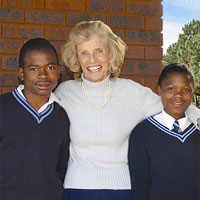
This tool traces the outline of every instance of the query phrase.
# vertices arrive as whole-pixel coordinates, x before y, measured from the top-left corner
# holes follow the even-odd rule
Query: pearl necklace
[[[84,100],[92,109],[99,110],[103,109],[109,102],[111,98],[112,92],[112,85],[110,79],[108,85],[107,93],[106,97],[103,103],[104,104],[96,104],[93,100],[89,99],[86,93],[85,87],[83,81],[81,81],[81,89],[82,95],[84,99]]]

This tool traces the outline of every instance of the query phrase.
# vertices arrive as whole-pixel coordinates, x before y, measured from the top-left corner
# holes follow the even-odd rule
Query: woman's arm
[[[186,113],[192,122],[196,125],[197,125],[197,126],[200,130],[200,109],[198,109],[195,105],[191,104],[186,111]]]

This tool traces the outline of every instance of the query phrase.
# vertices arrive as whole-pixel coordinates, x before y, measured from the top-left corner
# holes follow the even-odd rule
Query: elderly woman
[[[116,35],[112,31],[109,27],[100,21],[88,21],[78,23],[71,31],[67,42],[62,49],[62,57],[65,64],[74,74],[75,80],[66,81],[59,85],[55,92],[69,116],[71,123],[71,129],[70,134],[71,138],[70,151],[70,158],[64,184],[66,189],[65,200],[131,200],[131,187],[129,173],[129,168],[127,162],[128,140],[132,129],[140,122],[147,117],[161,111],[162,109],[160,97],[147,88],[131,80],[117,78],[124,60],[125,51],[127,47],[123,41]],[[200,115],[200,111],[191,106],[188,111],[190,117],[194,122]]]

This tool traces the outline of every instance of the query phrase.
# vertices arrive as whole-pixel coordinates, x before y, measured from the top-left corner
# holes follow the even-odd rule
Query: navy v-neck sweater
[[[69,154],[69,120],[65,111],[55,102],[51,104],[40,114],[29,105],[19,94],[16,89],[14,92],[5,94],[0,96],[0,200],[63,200],[63,182],[67,166]]]
[[[200,133],[192,123],[181,135],[170,130],[161,124],[152,117],[150,117],[139,124],[132,132],[129,142],[129,151],[128,155],[133,195],[133,200],[200,200]]]

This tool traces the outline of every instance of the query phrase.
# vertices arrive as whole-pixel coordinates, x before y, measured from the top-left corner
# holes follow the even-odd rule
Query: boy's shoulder
[[[131,133],[134,138],[142,139],[152,137],[154,134],[154,130],[155,132],[154,128],[155,128],[153,124],[150,121],[151,118],[152,120],[153,116],[152,116],[150,117],[149,117],[144,120],[138,124],[136,126],[132,131],[132,133]]]
[[[142,129],[148,127],[152,125],[149,120],[150,119],[154,118],[153,117],[152,115],[151,117],[149,117],[145,119],[138,124],[136,125],[135,130],[137,128],[138,129]]]
[[[13,98],[12,92],[8,92],[8,93],[1,94],[0,97],[0,106],[1,108],[6,105],[5,104],[5,102],[7,106],[9,104],[13,101],[11,101]]]
[[[0,94],[0,98],[2,99],[9,98],[11,95],[12,97],[12,92],[10,92],[6,93]]]
[[[65,120],[69,121],[69,118],[67,112],[65,110],[58,102],[54,101],[55,109],[55,111],[56,109],[59,114],[59,118],[61,119],[61,117],[64,121]]]

